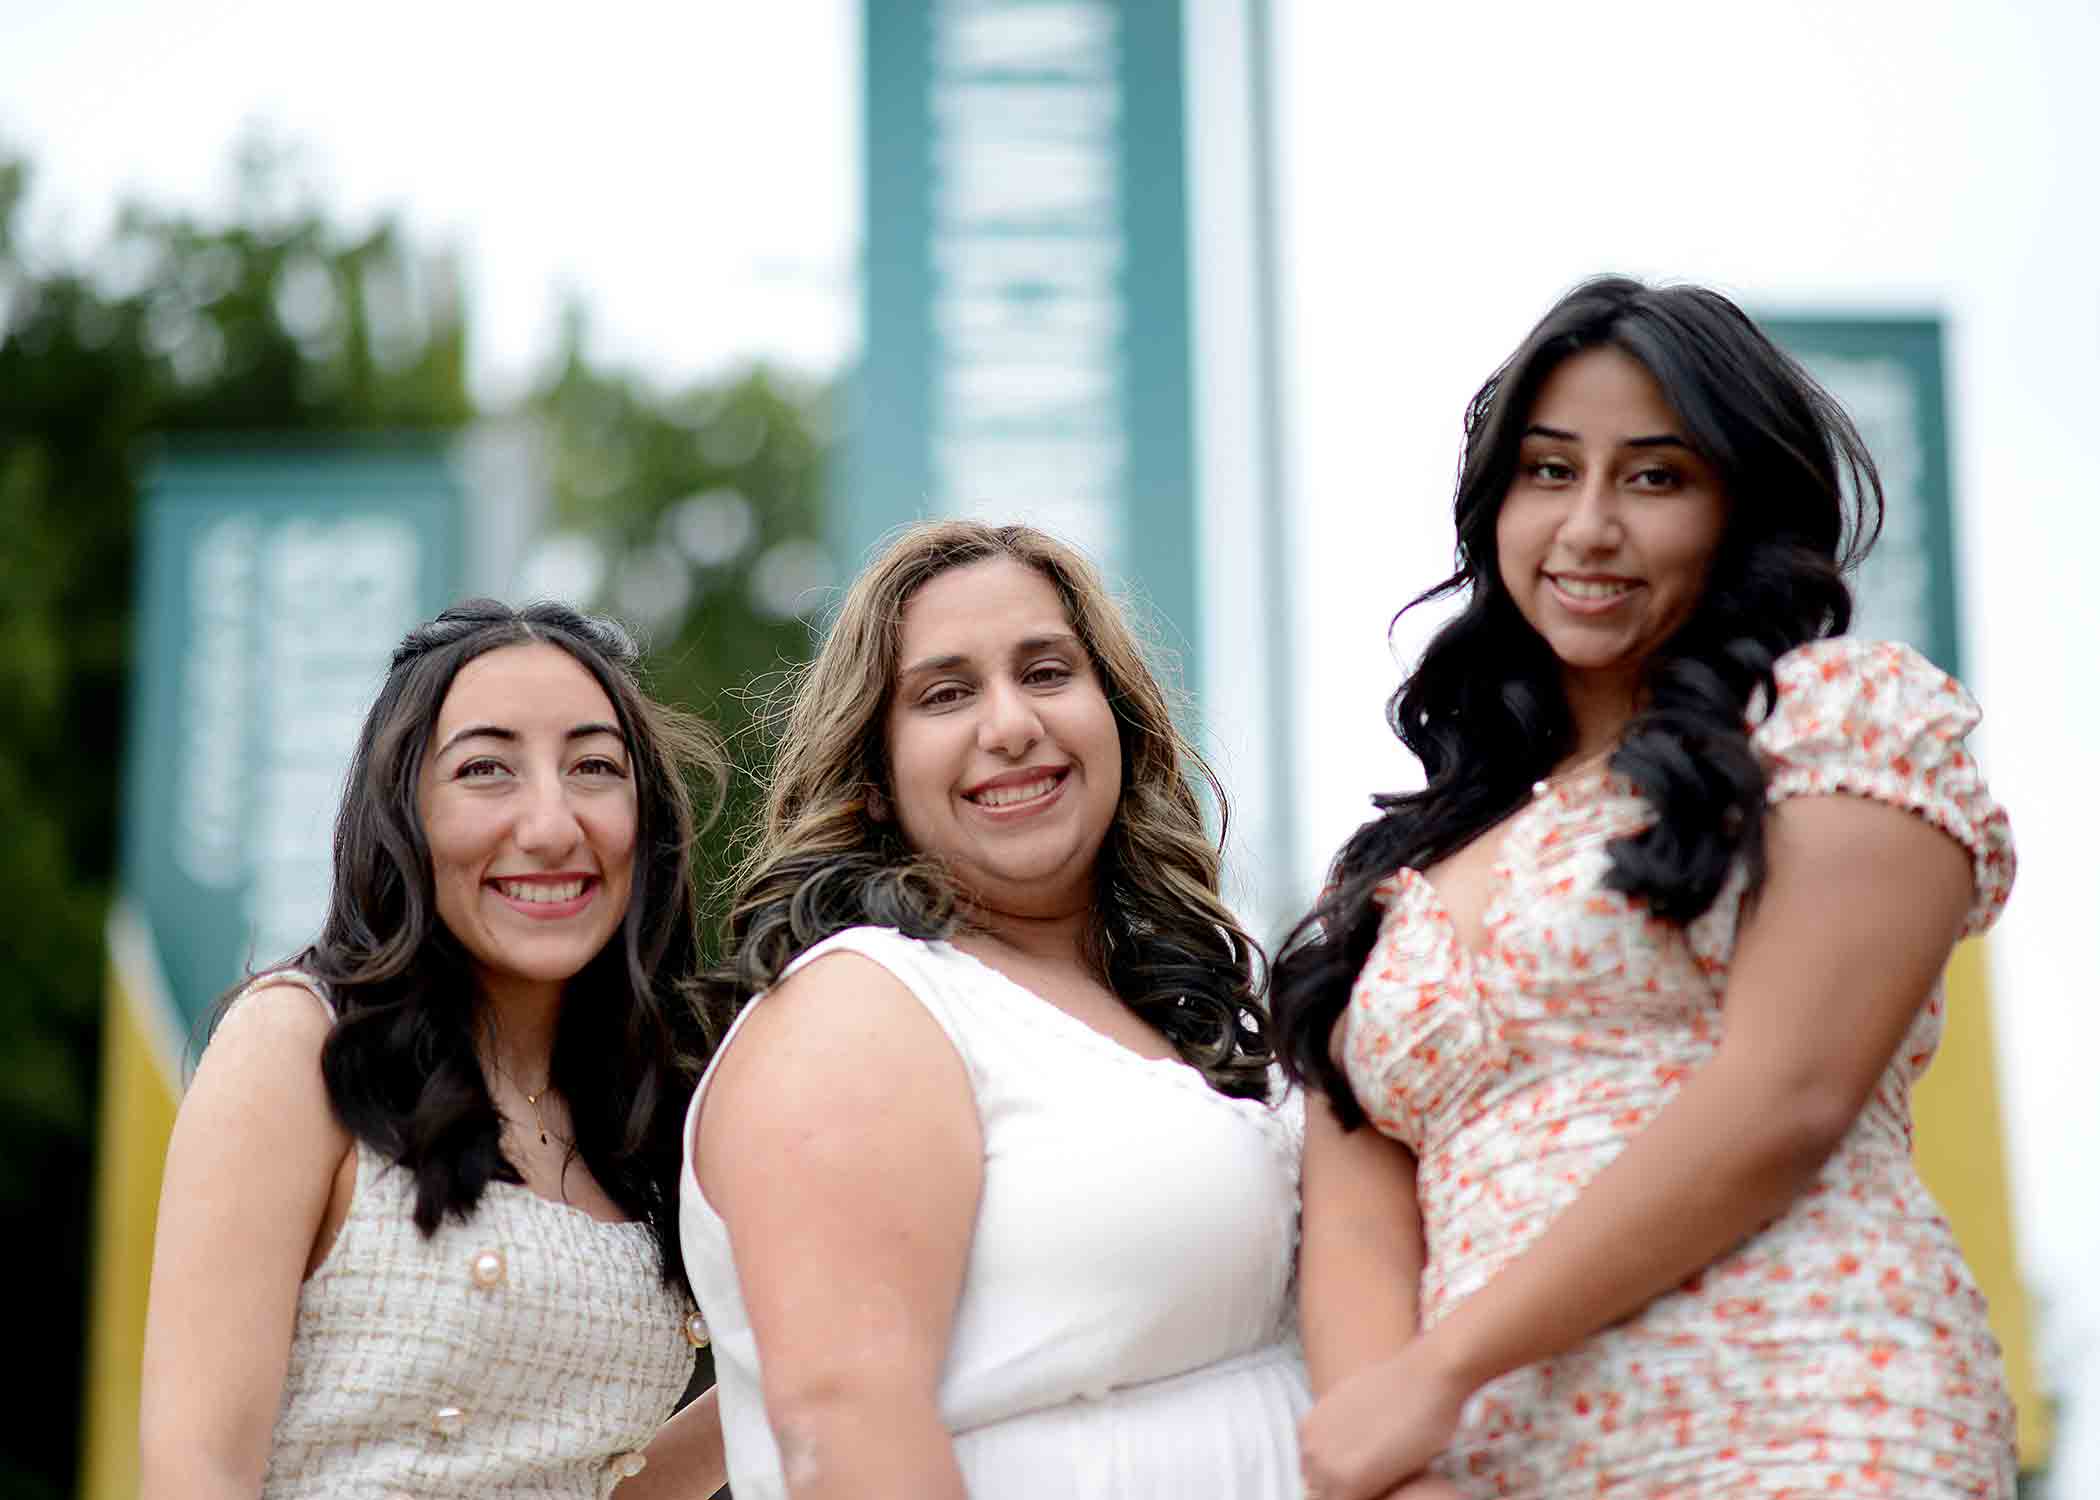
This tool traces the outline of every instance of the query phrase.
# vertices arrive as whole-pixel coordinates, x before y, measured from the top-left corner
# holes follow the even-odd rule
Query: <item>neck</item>
[[[1564,679],[1564,691],[1574,731],[1574,745],[1553,769],[1560,770],[1609,753],[1618,743],[1634,714],[1638,691],[1637,678],[1600,681],[1587,674],[1579,679]]]
[[[1015,915],[972,904],[966,910],[965,916],[973,933],[1030,958],[1085,964],[1092,913],[1090,908],[1049,915]]]
[[[551,1062],[562,997],[561,986],[508,984],[484,987],[480,1002],[483,1023],[481,1042],[490,1061],[521,1088],[535,1090],[545,1087],[551,1071]]]

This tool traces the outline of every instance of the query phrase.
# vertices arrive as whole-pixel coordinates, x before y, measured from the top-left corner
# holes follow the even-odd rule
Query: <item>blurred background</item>
[[[240,969],[304,941],[347,739],[399,631],[463,591],[562,595],[620,615],[647,635],[655,690],[714,716],[755,771],[754,711],[872,542],[902,519],[951,512],[1037,519],[1095,550],[1137,600],[1233,795],[1233,896],[1264,935],[1286,926],[1374,792],[1415,781],[1381,706],[1437,617],[1393,611],[1450,568],[1449,492],[1465,399],[1560,290],[1601,269],[1716,284],[1765,320],[1854,408],[1891,483],[1890,532],[1865,581],[1863,630],[1910,638],[1964,678],[1987,708],[1981,750],[2021,841],[2021,883],[2004,923],[1956,957],[1951,1038],[1921,1108],[1920,1157],[1987,1283],[2015,1369],[2032,1494],[2100,1496],[2100,1011],[2088,996],[2096,871],[2100,514],[2083,473],[2100,379],[2100,210],[2094,198],[2100,15],[2084,0],[1432,7],[1247,0],[818,0],[567,8],[371,1],[352,12],[255,0],[0,2],[0,818],[13,848],[0,915],[0,1199],[35,1373],[10,1404],[0,1494],[130,1496],[138,1327],[161,1150],[193,1021]]]

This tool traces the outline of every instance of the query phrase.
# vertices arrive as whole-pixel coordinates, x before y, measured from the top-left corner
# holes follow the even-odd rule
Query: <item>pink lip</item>
[[[1542,572],[1558,605],[1569,613],[1581,615],[1595,615],[1607,613],[1620,607],[1637,594],[1642,586],[1639,580],[1616,575],[1567,572],[1561,573]],[[1577,582],[1625,585],[1624,591],[1604,598],[1585,598],[1574,595],[1559,587],[1562,578]]]
[[[1057,777],[1061,783],[1070,767],[1032,766],[1001,773],[964,789],[964,796],[974,798],[988,791],[1030,784],[1040,780],[1047,775]]]
[[[593,903],[602,882],[599,877],[578,872],[491,877],[485,884],[509,908],[530,920],[551,921],[572,917],[584,911]],[[583,882],[582,888],[575,898],[560,902],[532,902],[514,898],[502,889],[502,884],[535,886],[565,884],[579,880]]]
[[[966,789],[963,794],[977,815],[1000,821],[1013,820],[1032,816],[1048,808],[1058,801],[1069,781],[1070,767],[1036,766],[1003,773]],[[988,791],[1035,784],[1047,775],[1054,778],[1053,785],[1047,793],[1020,803],[997,807],[984,805],[975,799]]]

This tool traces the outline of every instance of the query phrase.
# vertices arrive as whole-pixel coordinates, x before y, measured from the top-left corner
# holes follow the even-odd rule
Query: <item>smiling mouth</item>
[[[1605,602],[1633,592],[1639,585],[1636,581],[1621,579],[1600,579],[1580,578],[1549,573],[1545,575],[1555,588],[1572,598],[1588,602]]]
[[[594,882],[592,877],[573,877],[559,881],[499,879],[490,882],[501,895],[513,901],[530,905],[558,905],[576,901]]]
[[[988,787],[973,793],[965,793],[965,799],[976,805],[990,809],[1008,808],[1047,797],[1056,790],[1067,774],[1066,770],[1049,771],[1028,781]]]

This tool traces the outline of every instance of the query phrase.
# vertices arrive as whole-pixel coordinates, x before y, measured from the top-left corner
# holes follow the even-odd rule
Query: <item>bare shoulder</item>
[[[347,1134],[335,1120],[320,1070],[321,1053],[334,1021],[314,992],[291,979],[265,979],[233,1003],[208,1044],[184,1100],[183,1114],[206,1114],[223,1127],[252,1121],[253,1126],[317,1137],[317,1143],[347,1147]]]
[[[966,1065],[939,1023],[899,978],[875,961],[850,951],[823,955],[761,998],[715,1067],[695,1140],[703,1187],[712,1188],[725,1160],[749,1159],[755,1145],[766,1142],[790,1156],[817,1149],[835,1135],[835,1147],[857,1157],[883,1145],[943,1138],[974,1151],[977,1123]]]
[[[214,1049],[224,1040],[237,1049],[272,1043],[283,1045],[310,1043],[317,1054],[334,1023],[327,1006],[312,989],[297,980],[280,976],[266,976],[240,995],[228,1008],[211,1041]]]
[[[738,1076],[771,1075],[790,1072],[805,1086],[835,1071],[863,1074],[891,1067],[939,1069],[944,1062],[959,1070],[959,1059],[940,1025],[902,980],[881,964],[858,953],[843,951],[825,954],[778,985],[758,1003],[722,1062],[713,1090],[735,1090]]]

